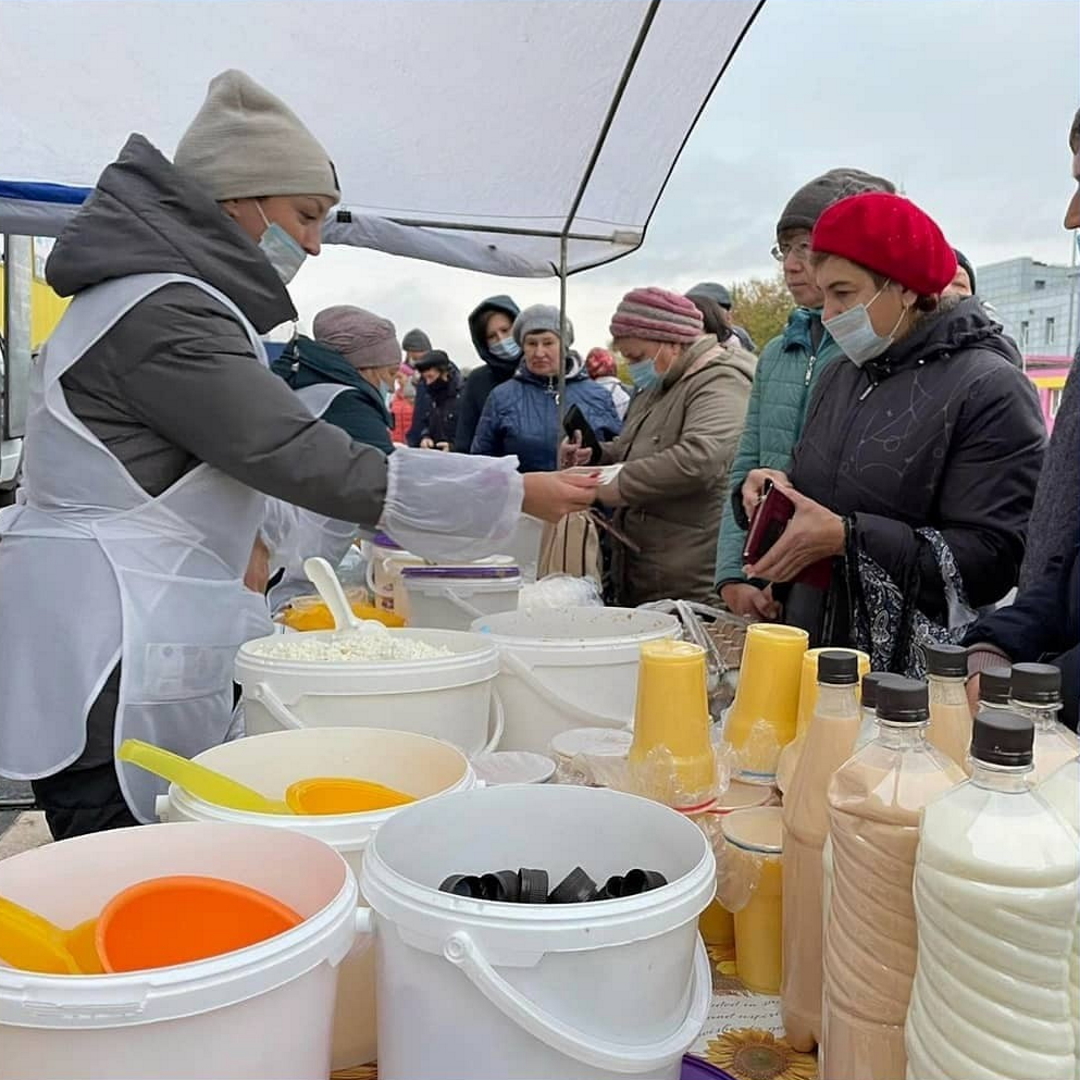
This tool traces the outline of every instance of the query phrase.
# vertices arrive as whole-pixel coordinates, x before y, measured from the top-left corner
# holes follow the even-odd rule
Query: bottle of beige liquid
[[[805,735],[803,749],[784,796],[783,895],[792,899],[783,911],[783,974],[781,992],[782,1015],[787,1039],[796,1050],[810,1051],[820,1039],[822,987],[823,847],[829,830],[827,791],[832,774],[850,757],[861,720],[858,698],[858,658],[850,653],[828,650],[818,656],[818,698]]]
[[[932,644],[925,648],[927,664],[931,720],[928,735],[929,742],[966,770],[968,750],[971,739],[972,717],[966,694],[967,664],[968,650],[959,646],[944,644]]]
[[[1008,711],[980,712],[974,721],[971,778],[928,805],[924,811],[914,878],[914,894],[918,939],[916,972],[906,1025],[907,1080],[1076,1080],[1073,1024],[1070,1016],[1069,957],[1080,911],[1080,852],[1074,835],[1061,815],[1031,788],[1034,730],[1031,720]]]
[[[1034,782],[1039,783],[1060,769],[1064,764],[1080,755],[1080,744],[1075,733],[1056,720],[1061,707],[1061,670],[1052,664],[1021,663],[1013,666],[1011,674],[1011,705],[1012,710],[1031,719],[1035,728],[1034,755]]]
[[[923,682],[891,676],[877,686],[877,737],[835,771],[828,790],[833,876],[825,933],[823,960],[824,985],[819,1074],[822,1080],[903,1080],[905,1073],[904,1026],[915,968],[917,940],[912,885],[921,813],[925,805],[966,778],[959,766],[927,742],[928,688]]]
[[[1011,668],[1006,666],[998,666],[985,669],[979,673],[979,711],[990,710],[998,710],[1013,711],[1010,706],[1011,694]]]

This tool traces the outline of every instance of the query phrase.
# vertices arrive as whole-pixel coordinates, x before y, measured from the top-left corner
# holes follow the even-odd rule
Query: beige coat
[[[621,435],[604,446],[604,464],[626,462],[617,479],[615,526],[641,550],[613,542],[613,576],[617,603],[629,606],[667,598],[706,602],[712,599],[715,553],[728,471],[740,440],[757,360],[733,338],[721,345],[710,334],[697,340],[656,386],[633,397]]]

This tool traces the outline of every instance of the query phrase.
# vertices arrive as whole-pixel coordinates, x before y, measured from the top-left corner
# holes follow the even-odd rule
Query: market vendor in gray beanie
[[[520,312],[513,324],[512,334],[518,345],[523,346],[525,337],[531,334],[538,334],[549,332],[558,336],[561,332],[559,307],[539,304],[531,306]],[[566,340],[562,343],[567,350],[574,342],[574,330],[572,322],[566,319]]]

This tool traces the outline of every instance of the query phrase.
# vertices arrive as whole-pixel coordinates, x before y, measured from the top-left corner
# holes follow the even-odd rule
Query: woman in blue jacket
[[[566,367],[565,403],[567,409],[576,404],[601,442],[612,440],[621,431],[621,423],[609,392],[588,378],[580,357],[568,350],[573,341],[573,326],[567,321],[567,342],[561,343],[559,308],[537,304],[522,312],[514,322],[513,335],[523,351],[523,360],[515,376],[492,391],[485,406],[471,448],[472,453],[498,457],[517,455],[521,472],[551,471],[558,467],[558,446],[561,439],[559,424],[559,363]]]

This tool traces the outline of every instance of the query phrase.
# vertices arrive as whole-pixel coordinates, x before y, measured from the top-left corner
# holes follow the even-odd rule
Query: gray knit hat
[[[294,113],[284,103],[240,70],[228,70],[212,79],[206,99],[177,146],[173,164],[207,190],[216,201],[280,195],[318,195],[340,200],[340,191],[335,170],[327,152]]]
[[[339,353],[357,370],[396,366],[400,364],[401,351],[392,322],[358,307],[346,305],[338,305],[319,311],[313,322],[313,333],[317,342]]]
[[[696,284],[684,294],[688,297],[702,296],[712,300],[723,308],[730,310],[733,305],[732,297],[728,289],[720,283],[703,282]]]
[[[402,350],[406,352],[429,353],[432,349],[432,344],[428,335],[420,329],[414,328],[407,332],[402,339]]]
[[[846,197],[867,192],[884,192],[895,194],[895,186],[889,180],[852,168],[835,168],[812,180],[798,190],[790,199],[779,218],[776,229],[777,238],[785,231],[795,229],[812,230],[821,214],[831,205]]]
[[[534,333],[550,332],[558,336],[560,332],[560,312],[558,307],[546,305],[533,305],[520,312],[513,323],[512,334],[518,345],[523,345],[525,336]],[[572,322],[567,318],[566,322],[567,338],[562,344],[567,348],[574,343],[574,331]]]

